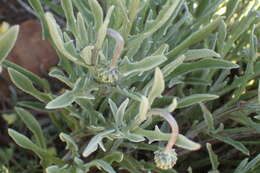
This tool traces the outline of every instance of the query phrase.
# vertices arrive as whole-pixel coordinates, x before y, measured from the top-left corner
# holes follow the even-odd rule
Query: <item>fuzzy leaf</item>
[[[103,11],[100,5],[97,0],[88,0],[90,7],[91,10],[94,18],[95,24],[95,28],[98,29],[100,28],[102,23],[103,23]]]
[[[61,30],[60,29],[55,19],[51,13],[47,12],[45,15],[45,20],[46,18],[48,28],[50,33],[50,35],[55,45],[61,54],[68,58],[70,60],[74,62],[78,62],[77,58],[75,57],[70,53],[66,50],[62,37],[59,30]]]
[[[61,108],[71,105],[75,100],[73,93],[74,92],[68,91],[65,92],[65,93],[57,97],[53,100],[49,102],[46,106],[46,109],[54,109]]]
[[[46,94],[39,91],[33,86],[33,84],[30,79],[21,73],[12,68],[8,68],[8,72],[10,76],[12,81],[18,88],[27,93],[33,96],[43,102],[46,102],[50,100],[48,96]]]
[[[72,1],[70,0],[61,0],[61,3],[63,10],[64,11],[68,26],[67,24],[68,31],[69,30],[70,30],[76,35],[77,35],[76,30],[77,26],[76,25],[76,21],[73,8],[72,3]]]
[[[216,171],[218,168],[219,164],[218,157],[214,152],[212,149],[212,147],[210,143],[207,143],[206,145],[209,155],[212,166],[213,171]]]
[[[149,143],[156,141],[168,141],[170,139],[171,135],[171,134],[161,132],[158,127],[154,130],[145,130],[141,128],[136,128],[133,132],[137,134],[141,135],[145,137],[149,140]],[[196,150],[200,149],[201,145],[190,140],[186,137],[183,135],[179,134],[175,145],[181,148],[189,150]]]
[[[174,97],[171,104],[167,107],[167,111],[169,112],[173,112],[177,107],[178,103],[177,104],[177,99]]]
[[[156,56],[150,56],[145,58],[140,61],[136,62],[130,62],[127,57],[123,60],[125,61],[121,64],[123,64],[120,68],[120,72],[121,72],[125,75],[123,76],[127,76],[133,73],[138,72],[143,72],[148,71],[158,66],[167,60],[167,58],[163,55],[158,55]]]
[[[120,152],[116,151],[115,152],[109,153],[105,155],[102,159],[103,160],[110,164],[111,164],[116,161],[116,162],[120,163],[123,159],[124,158],[124,154]]]
[[[17,26],[14,26],[9,29],[0,36],[0,64],[1,64],[10,52],[14,46],[17,38],[18,37],[19,27],[19,26],[15,25]]]
[[[208,130],[211,131],[215,129],[214,126],[214,122],[213,115],[211,113],[203,103],[199,103],[202,110],[204,119],[208,127]]]
[[[65,169],[60,168],[57,166],[51,166],[47,168],[46,169],[46,173],[70,173],[70,171]]]
[[[60,136],[59,134],[60,139],[64,142],[66,142],[66,149],[70,150],[74,155],[74,156],[78,156],[77,155],[78,150],[79,150],[77,145],[71,136],[68,135],[64,133],[60,133]]]
[[[158,68],[155,69],[154,80],[153,85],[149,93],[148,98],[150,104],[151,106],[155,98],[160,97],[165,88],[164,78],[162,73],[160,69]]]
[[[145,138],[143,136],[136,134],[128,132],[126,132],[125,134],[124,132],[124,137],[130,141],[133,142],[140,142],[145,141]]]
[[[142,100],[139,107],[139,111],[138,115],[137,115],[140,121],[141,122],[145,121],[147,117],[146,117],[149,107],[150,107],[148,99],[144,96],[142,96]]]
[[[191,49],[193,50],[189,50],[184,54],[186,58],[185,59],[186,61],[190,61],[197,60],[203,58],[215,57],[220,58],[221,56],[219,54],[212,50],[208,49]]]
[[[115,121],[117,126],[119,127],[126,126],[125,122],[124,121],[124,117],[127,106],[129,102],[129,101],[128,97],[119,107],[116,113]]]
[[[16,131],[12,129],[8,129],[8,133],[11,137],[16,143],[17,144],[21,147],[32,151],[36,153],[38,156],[42,158],[44,151],[30,140],[30,139]]]
[[[92,46],[88,46],[86,47],[81,51],[80,55],[87,65],[91,65],[91,61],[92,51],[94,47]]]
[[[243,154],[248,155],[249,155],[249,150],[240,142],[234,140],[230,138],[221,136],[219,135],[213,135],[213,137],[219,140],[232,146],[243,153]]]
[[[66,77],[63,71],[57,68],[52,68],[49,73],[49,76],[56,78],[67,85],[72,88],[73,87],[73,83]]]
[[[131,40],[130,40],[128,48],[128,55],[126,56],[130,57],[134,56],[139,49],[142,43],[145,39],[149,37],[159,29],[169,20],[173,13],[177,8],[177,7],[179,4],[180,0],[174,0],[176,1],[168,0],[162,8],[157,17],[152,23],[150,23],[148,27],[147,26],[144,32],[134,36],[135,37]]]
[[[108,100],[110,108],[113,114],[114,118],[115,120],[116,118],[116,114],[118,110],[117,105],[113,102],[114,101],[109,98]]]
[[[182,108],[190,106],[194,104],[196,104],[203,101],[207,101],[217,99],[218,97],[217,95],[209,94],[193,94],[195,95],[191,95],[183,98],[178,101],[178,108]]]
[[[116,173],[114,169],[110,166],[111,165],[106,162],[102,160],[95,160],[94,162],[96,167],[98,167],[100,169],[101,168],[105,170],[106,172],[111,173]]]
[[[219,59],[204,58],[206,59],[202,59],[202,60],[190,63],[186,63],[179,66],[174,72],[171,76],[172,77],[174,77],[188,73],[198,70],[211,69],[231,69],[240,67],[238,65],[231,62]]]
[[[110,18],[114,9],[114,6],[111,6],[108,11],[106,15],[106,17],[104,21],[100,27],[98,31],[97,38],[95,46],[96,49],[99,50],[101,49],[106,36],[108,25],[110,21]]]
[[[44,137],[42,129],[39,123],[38,122],[31,113],[28,112],[21,108],[15,108],[15,109],[19,116],[26,125],[35,136],[37,143],[39,147],[46,148],[46,139]]]
[[[82,152],[83,157],[87,157],[98,149],[98,145],[99,146],[103,149],[104,152],[105,150],[105,148],[104,148],[102,140],[110,134],[114,132],[116,130],[109,130],[102,132],[91,138],[91,139],[86,148],[84,149],[83,154]]]
[[[162,68],[163,75],[166,77],[170,75],[177,67],[181,65],[186,58],[184,55],[179,56],[177,59],[176,59],[170,63],[166,65]]]
[[[182,51],[184,50],[195,43],[199,41],[204,39],[216,29],[219,25],[222,20],[223,20],[222,17],[219,17],[204,27],[197,31],[193,33],[187,38],[172,50],[168,53],[167,58],[168,56],[170,61],[171,60]]]

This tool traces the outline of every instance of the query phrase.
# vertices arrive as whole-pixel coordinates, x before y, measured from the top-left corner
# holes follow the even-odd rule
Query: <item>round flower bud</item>
[[[154,160],[157,167],[165,170],[171,169],[176,163],[177,159],[177,154],[173,148],[171,151],[159,150],[154,152],[155,156],[154,155]]]

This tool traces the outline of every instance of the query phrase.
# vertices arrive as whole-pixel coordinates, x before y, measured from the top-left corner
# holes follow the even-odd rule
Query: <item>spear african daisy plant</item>
[[[215,130],[212,114],[205,105],[206,101],[212,109],[220,105],[213,102],[228,91],[222,89],[228,84],[222,81],[228,78],[231,69],[238,69],[239,65],[224,58],[234,51],[232,46],[239,37],[242,29],[233,33],[232,37],[227,37],[227,24],[237,21],[231,16],[238,9],[221,1],[209,3],[178,0],[108,0],[104,1],[90,0],[60,0],[61,7],[55,9],[60,14],[59,21],[63,16],[67,23],[59,25],[52,12],[45,12],[39,0],[28,0],[37,14],[42,26],[44,39],[49,40],[59,56],[59,63],[49,71],[49,76],[60,81],[59,90],[54,92],[50,83],[18,66],[7,61],[3,65],[7,68],[12,81],[20,89],[33,96],[39,101],[21,101],[15,111],[33,134],[31,139],[13,129],[9,129],[9,134],[18,145],[36,153],[45,172],[50,173],[60,172],[69,173],[73,172],[78,173],[91,172],[97,168],[112,173],[124,170],[135,173],[140,172],[162,172],[166,170],[176,172],[173,168],[177,162],[178,155],[175,146],[190,151],[199,150],[202,145],[189,139],[194,137],[204,129],[210,135],[233,146],[241,151],[245,152],[244,146],[227,139],[218,134],[224,130],[223,124]],[[29,108],[44,112],[49,115],[50,125],[54,131],[46,132],[32,115],[23,108]],[[181,119],[196,116],[204,118],[207,126],[198,123],[190,124],[196,130],[187,132],[188,136],[180,134],[183,127],[187,125]],[[256,44],[254,34],[256,26],[251,28],[257,17],[255,10],[256,6],[252,6],[248,13],[249,18],[244,20],[251,29],[251,33],[247,37],[253,39],[252,44]],[[56,152],[50,151],[50,145],[55,146],[46,139],[55,133],[66,146],[64,150],[56,147]],[[217,13],[220,5],[228,7],[227,19]],[[252,66],[256,61],[256,50],[252,49],[251,54],[255,57],[250,61]],[[206,144],[211,158],[214,154],[210,144]],[[232,104],[239,100],[241,93],[237,91],[236,100]],[[249,77],[240,85],[245,87]],[[218,170],[216,165],[212,171]],[[203,16],[199,13],[204,10]]]

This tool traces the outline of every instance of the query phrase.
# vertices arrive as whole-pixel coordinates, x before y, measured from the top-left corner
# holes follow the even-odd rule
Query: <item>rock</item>
[[[42,33],[40,24],[35,20],[27,20],[20,25],[20,32],[16,43],[14,48],[8,57],[8,61],[9,60],[17,64],[38,75],[41,76],[47,75],[49,68],[57,64],[58,62],[58,57],[55,51],[51,46],[49,42],[45,40],[42,40]]]

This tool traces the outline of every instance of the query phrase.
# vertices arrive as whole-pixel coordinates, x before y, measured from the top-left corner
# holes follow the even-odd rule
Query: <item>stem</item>
[[[177,138],[179,134],[179,128],[177,123],[174,117],[168,112],[162,109],[151,109],[148,113],[148,115],[158,115],[165,119],[169,124],[172,130],[170,139],[169,140],[165,148],[165,152],[169,152],[171,151],[173,146],[175,145]]]
[[[117,65],[118,60],[123,50],[124,46],[124,40],[120,33],[115,30],[114,30],[110,28],[108,28],[107,31],[107,35],[111,36],[116,42],[116,43],[113,55],[111,64],[110,68],[111,70],[115,68]]]

